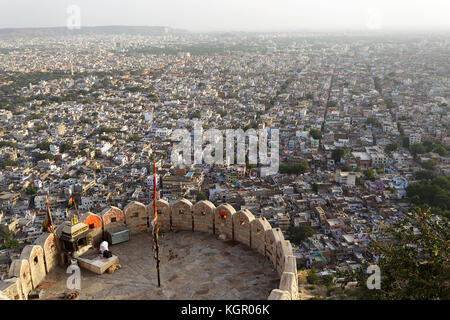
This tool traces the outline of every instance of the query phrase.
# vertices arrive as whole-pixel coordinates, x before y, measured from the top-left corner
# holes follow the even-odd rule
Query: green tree
[[[99,131],[101,133],[112,133],[116,131],[114,128],[106,126],[102,126]]]
[[[392,99],[388,98],[384,99],[386,106],[388,109],[392,109],[394,106],[393,101],[392,103]]]
[[[379,125],[379,121],[376,118],[371,117],[367,118],[366,123],[366,124],[374,126],[378,126]]]
[[[3,169],[6,167],[13,166],[17,165],[15,164],[17,163],[9,158],[6,158],[1,161],[0,162],[0,168]]]
[[[421,164],[424,169],[429,170],[433,170],[434,166],[436,165],[436,161],[434,160],[425,160],[427,161],[422,161],[422,163]]]
[[[402,139],[402,146],[405,148],[409,148],[410,144],[409,143],[409,137],[405,136],[403,136]]]
[[[376,90],[381,94],[382,92],[382,88],[381,81],[379,77],[374,77],[374,85]]]
[[[385,148],[385,151],[388,152],[392,152],[397,150],[398,148],[398,144],[396,143],[390,143],[392,144],[388,144]]]
[[[447,155],[448,153],[448,151],[441,145],[437,145],[435,149],[434,148],[434,152],[438,153],[439,155],[443,157]]]
[[[50,143],[47,141],[43,141],[37,144],[37,148],[38,148],[44,151],[50,151]]]
[[[334,108],[337,106],[337,102],[335,101],[328,101],[327,103],[327,107]]]
[[[304,160],[299,164],[280,164],[279,169],[280,173],[285,174],[302,174],[304,173],[309,169],[308,162]]]
[[[381,270],[381,290],[371,290],[371,294],[377,298],[386,299],[425,300],[437,299],[446,300],[450,299],[450,245],[450,223],[445,217],[433,217],[429,209],[423,210],[415,207],[410,214],[403,215],[400,221],[387,228],[386,233],[387,238],[373,243],[373,250],[380,257],[378,264]]]
[[[88,124],[92,124],[92,120],[90,119],[85,117],[81,117],[80,120],[81,123]]]
[[[319,190],[319,184],[317,182],[313,182],[312,185],[312,190],[317,194]]]
[[[309,133],[310,133],[311,137],[317,140],[318,140],[322,138],[322,134],[321,130],[316,128],[312,128]]]
[[[413,204],[421,206],[430,206],[434,213],[441,213],[446,214],[450,208],[450,176],[438,176],[440,177],[435,177],[431,180],[422,180],[421,182],[409,184],[406,189],[407,195]]]
[[[309,100],[313,100],[314,98],[314,94],[310,92],[308,92],[305,96],[306,99]]]
[[[13,148],[17,148],[17,143],[9,141],[5,141],[4,140],[0,141],[0,148],[5,147],[5,146]]]
[[[221,117],[225,117],[228,113],[226,110],[222,110],[222,109],[218,111],[218,113]]]
[[[36,161],[37,161],[49,159],[50,160],[54,160],[54,155],[50,153],[39,153],[38,155],[37,153],[35,157]]]
[[[169,116],[170,118],[175,120],[178,119],[178,115],[175,113],[171,113]]]
[[[422,142],[423,147],[425,148],[426,152],[430,152],[434,149],[436,145],[431,141],[430,140],[426,140]]]
[[[135,142],[140,141],[141,137],[139,135],[135,134],[131,135],[130,135],[128,140],[132,142]]]
[[[322,278],[322,282],[326,287],[330,287],[334,285],[334,276],[331,274],[327,274],[329,275],[324,275]]]
[[[418,171],[414,173],[414,175],[415,179],[422,180],[430,180],[434,178],[436,176],[433,170],[421,170],[423,171]]]
[[[410,145],[410,150],[413,155],[422,154],[426,152],[426,148],[421,144],[417,143],[413,143],[415,144]]]
[[[319,277],[315,268],[313,268],[309,270],[306,277],[308,283],[311,284],[315,284],[319,281]]]
[[[28,195],[32,195],[36,194],[36,189],[32,186],[28,186],[30,187],[26,188],[26,194]]]
[[[199,192],[196,197],[196,201],[199,202],[197,201],[207,200],[207,196],[202,192]]]
[[[310,237],[314,235],[314,231],[311,227],[303,225],[299,225],[301,226],[294,227],[290,227],[288,231],[289,236],[289,240],[293,243],[299,246],[301,242]]]
[[[40,119],[42,118],[42,114],[40,113],[33,113],[29,115],[24,119],[27,121],[33,120]]]
[[[363,172],[365,176],[366,179],[369,180],[374,181],[375,179],[374,171],[372,169],[368,169]]]
[[[201,112],[200,110],[196,110],[192,115],[191,118],[195,118],[200,119],[201,117]]]
[[[342,169],[343,172],[351,172],[353,170],[352,167],[351,168],[348,164],[344,164],[341,169]]]
[[[69,142],[62,143],[60,146],[60,153],[63,153],[69,151],[73,148],[73,144],[70,140]]]
[[[18,248],[19,244],[17,240],[13,239],[14,236],[11,230],[5,225],[0,225],[0,240],[3,248],[7,249],[14,248]]]
[[[341,158],[345,155],[345,150],[341,147],[336,147],[332,152],[331,156],[332,158],[335,162],[336,163],[340,162]]]

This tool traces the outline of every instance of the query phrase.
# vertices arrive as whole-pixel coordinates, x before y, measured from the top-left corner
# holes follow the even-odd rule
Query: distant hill
[[[186,33],[186,30],[176,29],[170,27],[158,26],[96,26],[94,27],[82,27],[78,29],[71,30],[66,27],[36,28],[8,28],[0,29],[0,38],[29,37],[55,37],[59,36],[82,35],[117,35],[121,34],[132,35],[158,35],[173,34]]]

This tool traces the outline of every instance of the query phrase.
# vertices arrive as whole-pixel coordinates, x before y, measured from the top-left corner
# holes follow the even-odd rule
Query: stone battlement
[[[285,240],[280,228],[272,228],[265,218],[256,217],[247,209],[236,211],[230,204],[222,204],[217,207],[209,201],[205,200],[192,204],[188,199],[182,199],[170,204],[164,200],[157,200],[157,209],[160,232],[167,232],[180,230],[209,233],[242,243],[255,250],[269,260],[281,278],[279,288],[272,291],[267,299],[274,300],[294,300],[298,298],[298,281],[296,260],[293,254],[291,243]],[[20,259],[13,259],[9,273],[9,279],[5,280],[0,288],[0,293],[11,299],[27,299],[31,290],[35,288],[45,279],[45,275],[51,271],[56,265],[58,254],[53,234],[44,233],[38,239],[34,245],[28,245],[23,249]],[[93,243],[99,243],[103,238],[105,232],[120,226],[126,225],[132,234],[151,232],[151,222],[153,218],[153,203],[147,206],[135,201],[130,203],[122,210],[111,205],[98,214],[89,212],[81,216],[81,222],[85,223],[91,230],[90,236]],[[59,226],[55,232],[61,231]]]

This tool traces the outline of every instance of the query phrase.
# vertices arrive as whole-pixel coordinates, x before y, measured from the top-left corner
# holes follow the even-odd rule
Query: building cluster
[[[426,152],[416,155],[410,148],[429,140],[446,148],[450,146],[449,128],[448,38],[439,37],[422,40],[407,37],[393,41],[367,37],[331,38],[324,35],[282,34],[187,34],[156,36],[75,36],[71,39],[59,38],[0,40],[0,210],[0,223],[14,235],[19,245],[0,250],[0,272],[6,275],[11,261],[20,253],[20,249],[39,238],[48,203],[56,225],[67,219],[67,204],[70,194],[74,196],[78,211],[100,213],[110,205],[122,209],[132,200],[148,205],[153,201],[153,158],[156,162],[158,198],[173,203],[182,198],[195,202],[208,199],[217,207],[228,202],[236,211],[248,209],[257,217],[265,217],[273,227],[279,227],[288,239],[293,227],[310,227],[315,233],[292,245],[298,266],[313,266],[321,271],[334,273],[364,266],[376,259],[368,249],[368,244],[382,236],[383,229],[409,210],[405,189],[425,163],[433,161],[434,169],[444,176],[450,172],[450,159],[447,152]],[[196,120],[201,120],[204,132],[209,129],[280,130],[280,167],[277,174],[265,177],[261,175],[261,166],[248,163],[200,164],[179,167],[173,164],[171,154],[176,142],[171,137],[176,129],[187,129],[193,135],[193,127]]]

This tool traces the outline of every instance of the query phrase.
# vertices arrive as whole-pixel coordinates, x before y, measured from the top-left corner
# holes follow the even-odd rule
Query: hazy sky
[[[68,18],[67,8],[71,5],[78,5],[81,10],[81,26],[116,25],[167,26],[195,31],[233,31],[237,30],[248,31],[322,29],[379,29],[383,30],[396,29],[450,29],[450,0],[0,0],[0,28],[15,27],[40,27],[65,26]]]

